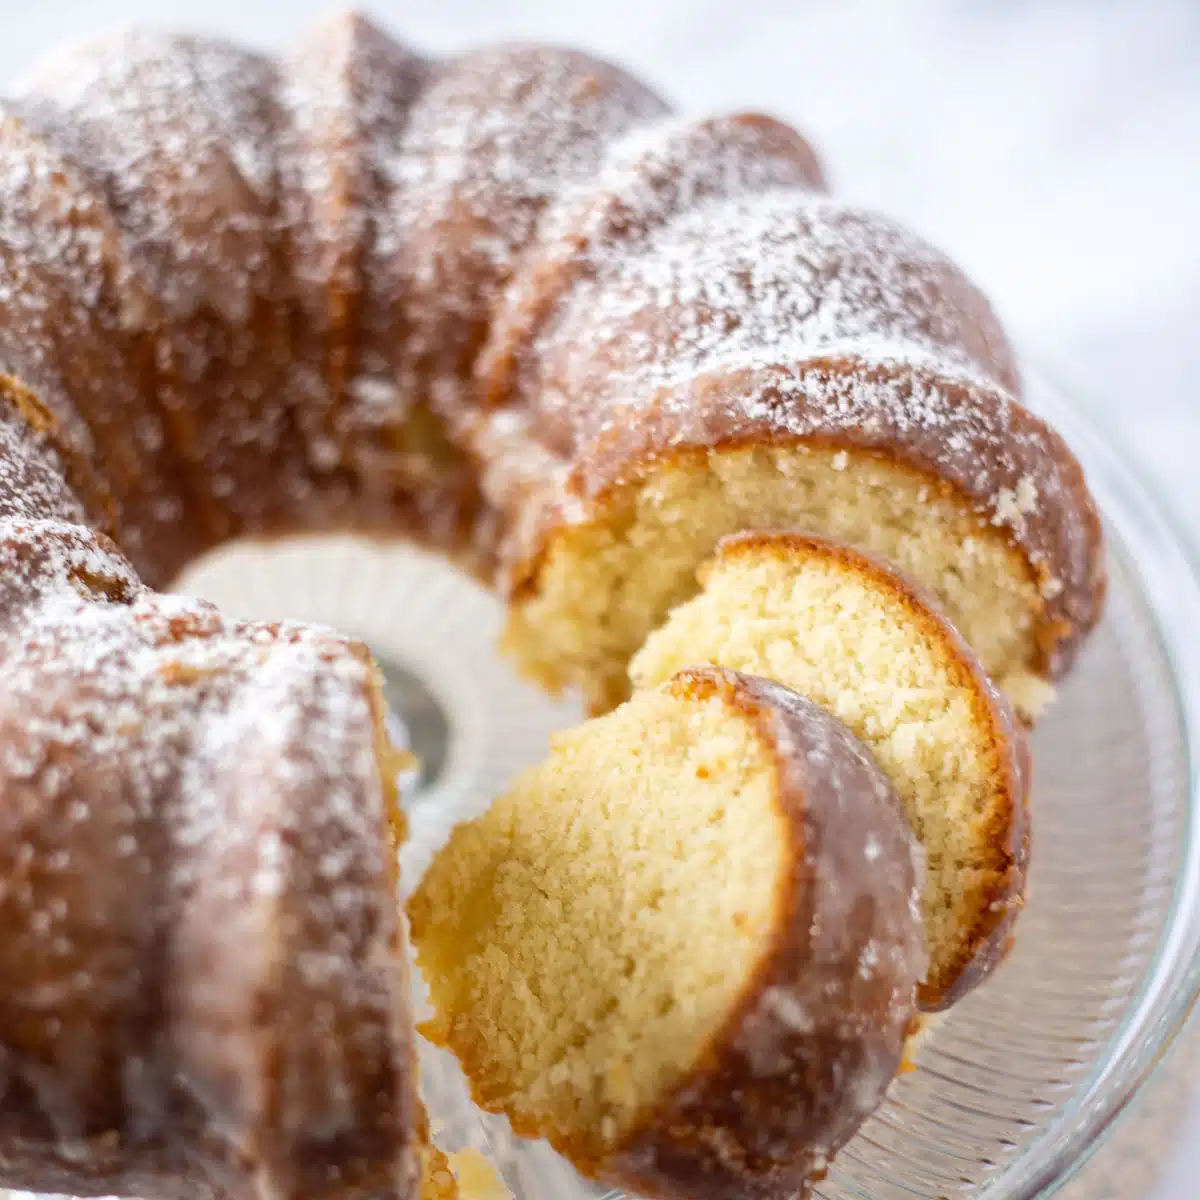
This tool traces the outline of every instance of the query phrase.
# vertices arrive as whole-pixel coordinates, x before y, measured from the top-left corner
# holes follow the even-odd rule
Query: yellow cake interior
[[[789,550],[769,541],[763,547],[736,548],[713,563],[700,594],[678,608],[633,659],[630,672],[637,687],[652,687],[687,665],[709,663],[775,679],[826,708],[867,745],[897,791],[928,862],[923,915],[932,959],[929,980],[936,985],[946,982],[969,956],[971,940],[1010,863],[1003,834],[1011,797],[987,697],[953,645],[944,623],[910,596],[833,553]]]
[[[673,607],[696,593],[695,571],[723,537],[745,530],[792,528],[842,541],[887,559],[934,594],[1016,707],[1034,716],[1049,699],[1049,688],[1029,667],[1038,661],[1036,634],[1043,601],[1026,565],[999,530],[983,522],[959,499],[908,468],[869,455],[830,447],[749,447],[688,456],[657,468],[642,485],[617,493],[597,520],[555,533],[533,586],[516,597],[506,633],[506,645],[526,671],[549,688],[581,687],[593,712],[605,711],[629,695],[628,661]]]
[[[457,830],[409,905],[415,942],[437,1015],[426,1032],[459,1055],[483,1108],[508,1113],[517,1129],[569,1148],[577,1161],[598,1157],[674,1087],[717,1033],[766,948],[779,905],[790,837],[777,803],[775,761],[750,719],[715,696],[680,695],[668,688],[641,693],[613,712],[556,737],[549,760],[527,772],[486,815]]]

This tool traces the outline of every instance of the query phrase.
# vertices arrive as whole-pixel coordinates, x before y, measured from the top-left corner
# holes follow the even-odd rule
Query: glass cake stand
[[[1082,459],[1108,524],[1111,582],[1106,618],[1035,736],[1034,851],[1029,900],[1013,955],[994,979],[947,1015],[923,1044],[916,1071],[898,1080],[885,1104],[840,1156],[817,1194],[827,1200],[1028,1200],[1049,1195],[1080,1166],[1171,1044],[1200,991],[1200,853],[1196,749],[1200,734],[1200,581],[1189,551],[1111,439],[1044,381],[1029,379],[1029,403],[1055,423]],[[548,733],[579,718],[577,704],[553,702],[518,680],[493,650],[502,612],[491,596],[438,561],[406,548],[324,539],[231,548],[198,565],[183,586],[241,615],[303,618],[336,626],[365,639],[385,667],[398,724],[425,767],[409,786],[413,839],[404,854],[404,877],[410,887],[454,821],[481,810],[523,765],[543,757]],[[517,1200],[619,1200],[619,1195],[583,1182],[544,1145],[517,1142],[497,1120],[473,1109],[452,1059],[427,1047],[422,1078],[441,1142],[450,1150],[472,1145],[489,1153]]]

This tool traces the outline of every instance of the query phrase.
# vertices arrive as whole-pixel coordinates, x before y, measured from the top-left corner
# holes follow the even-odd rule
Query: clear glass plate
[[[1147,1075],[1181,1026],[1200,988],[1200,851],[1195,829],[1198,794],[1194,758],[1200,725],[1200,582],[1182,544],[1115,444],[1043,381],[1031,379],[1029,401],[1058,427],[1083,460],[1109,526],[1111,586],[1107,615],[1035,738],[1034,851],[1030,902],[1020,924],[1016,951],[993,980],[943,1019],[922,1047],[916,1071],[897,1081],[887,1102],[839,1157],[818,1195],[828,1200],[1027,1200],[1049,1194],[1077,1168]],[[548,732],[578,718],[576,705],[552,702],[516,680],[493,649],[502,614],[493,598],[436,560],[412,551],[339,539],[232,548],[200,565],[185,586],[235,612],[323,621],[365,638],[391,674],[395,704],[432,776],[414,783],[413,841],[405,852],[405,878],[414,879],[452,822],[486,805],[520,767],[543,756]],[[443,1145],[486,1147],[518,1200],[620,1199],[582,1182],[545,1146],[515,1142],[499,1121],[473,1110],[452,1059],[428,1048],[424,1065],[424,1086]]]

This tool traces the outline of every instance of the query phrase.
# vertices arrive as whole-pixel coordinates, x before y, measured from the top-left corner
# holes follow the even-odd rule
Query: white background
[[[504,36],[567,41],[617,58],[654,80],[687,111],[753,106],[790,119],[814,137],[841,193],[891,209],[959,257],[994,299],[1020,341],[1124,437],[1192,532],[1200,531],[1200,8],[1198,0],[668,0],[381,0],[372,7],[399,35],[433,52]],[[216,31],[268,46],[282,44],[329,7],[318,0],[267,4],[250,0],[104,0],[40,5],[0,0],[0,79],[9,78],[55,41],[133,22]],[[1156,1200],[1193,1200],[1200,1195],[1200,1102]]]

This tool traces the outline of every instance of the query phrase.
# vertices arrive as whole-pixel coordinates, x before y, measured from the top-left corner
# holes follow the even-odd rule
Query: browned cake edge
[[[883,1098],[901,1063],[905,1037],[913,1011],[913,977],[882,978],[867,1005],[860,989],[849,1006],[847,977],[857,971],[856,961],[821,961],[811,935],[829,916],[822,911],[826,888],[857,885],[858,904],[870,908],[876,923],[881,909],[912,918],[905,962],[923,961],[923,935],[910,905],[919,887],[912,840],[897,799],[861,743],[825,711],[773,681],[711,667],[677,673],[666,687],[678,697],[704,700],[714,696],[746,715],[775,759],[778,776],[778,803],[790,831],[793,868],[781,878],[775,929],[758,968],[691,1075],[603,1161],[584,1165],[596,1174],[646,1194],[680,1200],[781,1200],[804,1196],[825,1174],[827,1163]],[[816,740],[837,739],[848,753],[838,755],[850,775],[840,786],[807,767],[806,751]],[[868,835],[881,840],[886,873],[866,864],[862,848]],[[813,997],[828,987],[828,1008],[814,1011]],[[857,803],[846,805],[846,784],[854,789]],[[849,865],[863,864],[852,877]]]
[[[920,859],[894,790],[861,744],[833,716],[776,682],[710,666],[679,672],[664,686],[678,698],[704,701],[714,697],[747,716],[777,765],[777,801],[789,833],[791,867],[780,876],[774,926],[753,975],[747,979],[727,1018],[687,1077],[639,1120],[617,1146],[606,1146],[595,1132],[571,1140],[552,1138],[552,1144],[585,1175],[662,1200],[800,1200],[824,1174],[828,1162],[877,1105],[901,1066],[907,1036],[916,1016],[916,983],[926,965],[923,932],[917,910]],[[834,751],[843,772],[836,782],[807,768],[807,750],[815,745]],[[874,939],[880,946],[878,973],[860,978],[860,960],[847,946],[861,950]],[[855,889],[853,911],[866,916],[866,928],[849,930],[843,916],[848,901],[828,902],[847,886]],[[512,1125],[519,1136],[542,1139],[547,1132],[519,1116]],[[867,838],[876,837],[887,872],[865,860]],[[461,1058],[469,1081],[473,1066]]]
[[[935,1012],[948,1008],[989,976],[1007,955],[1012,946],[1016,921],[1024,907],[1031,842],[1031,805],[1032,762],[1025,731],[1008,702],[995,688],[963,637],[926,592],[887,563],[850,546],[795,531],[768,532],[756,531],[730,536],[719,543],[713,561],[766,552],[784,561],[791,552],[813,555],[840,563],[854,575],[864,576],[897,600],[920,626],[932,642],[946,650],[945,666],[970,695],[974,722],[991,761],[997,806],[987,825],[983,845],[991,862],[992,882],[986,892],[964,953],[934,976],[933,971],[918,991],[922,1011]],[[698,572],[703,583],[712,562]]]

